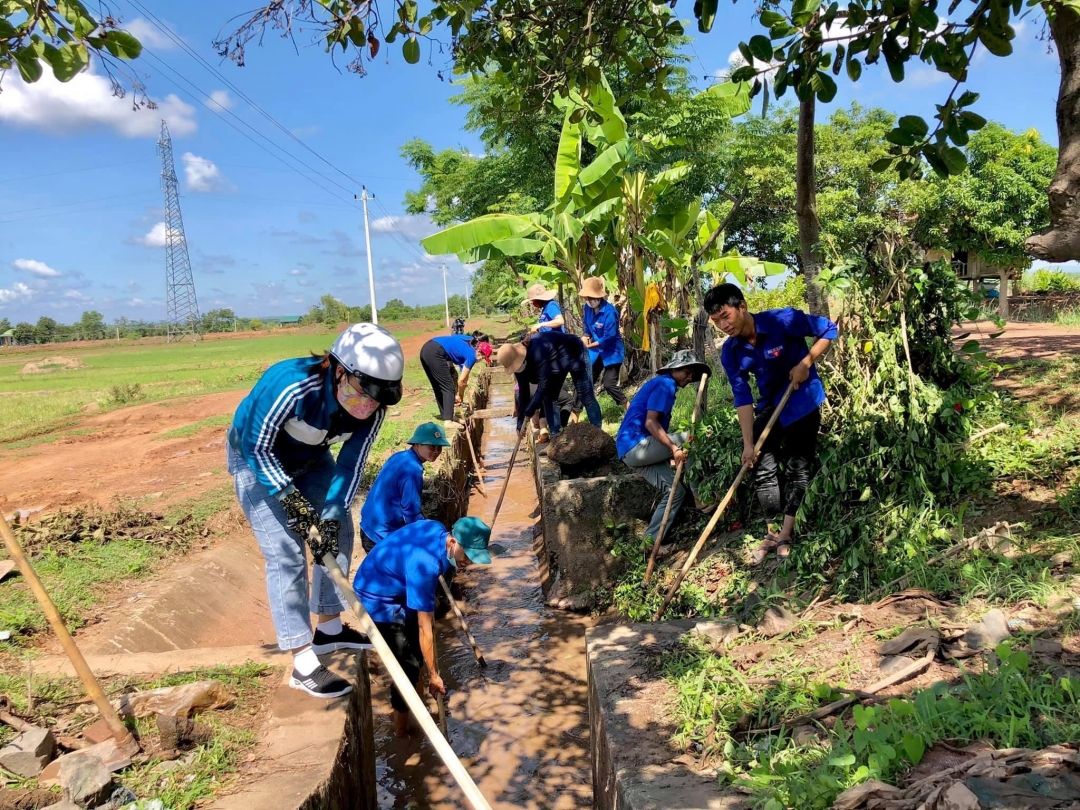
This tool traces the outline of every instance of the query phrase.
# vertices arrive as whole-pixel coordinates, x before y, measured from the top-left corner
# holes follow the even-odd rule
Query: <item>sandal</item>
[[[779,539],[775,546],[777,559],[785,560],[790,556],[792,547],[794,543],[794,538],[791,540],[787,540]]]
[[[778,541],[770,535],[767,535],[765,539],[754,549],[751,555],[752,565],[757,566],[761,565],[772,551],[774,551],[779,545]]]

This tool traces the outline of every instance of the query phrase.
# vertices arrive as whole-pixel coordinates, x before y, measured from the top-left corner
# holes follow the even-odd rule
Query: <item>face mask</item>
[[[594,300],[589,300],[587,303],[592,309],[597,310],[601,307],[603,303],[603,299],[598,299]]]
[[[448,559],[454,568],[457,568],[458,563],[455,556],[453,552],[453,547],[447,553]]]
[[[338,380],[336,396],[340,406],[353,417],[359,420],[365,420],[372,416],[380,406],[378,402],[365,394],[358,392],[348,383],[344,376]]]

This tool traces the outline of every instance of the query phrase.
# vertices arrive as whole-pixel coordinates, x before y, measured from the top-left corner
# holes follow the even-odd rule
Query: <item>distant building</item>
[[[5,346],[13,346],[15,343],[13,329],[10,329],[0,334],[0,347]]]
[[[301,316],[283,316],[277,320],[279,326],[299,326],[301,321]]]
[[[1009,297],[1015,294],[1014,285],[1022,276],[1025,266],[1009,267],[990,264],[976,254],[963,250],[954,251],[938,249],[926,251],[924,257],[925,261],[949,260],[957,274],[958,278],[968,283],[974,291],[983,293],[988,300],[996,300],[1000,317],[1007,320],[1009,316]]]

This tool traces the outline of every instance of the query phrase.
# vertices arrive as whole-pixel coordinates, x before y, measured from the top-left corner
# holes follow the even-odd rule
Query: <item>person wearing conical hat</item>
[[[565,333],[565,320],[559,304],[555,299],[558,291],[552,290],[547,290],[542,283],[535,283],[528,288],[526,295],[532,306],[538,313],[538,323],[530,327],[528,331],[529,335],[553,332]],[[538,412],[532,416],[532,424],[538,432],[537,437],[538,443],[547,443],[550,439],[551,433],[546,417],[542,413]],[[530,389],[530,395],[535,394],[535,385]]]
[[[422,519],[423,465],[437,460],[445,448],[450,446],[444,428],[430,421],[418,426],[407,443],[409,447],[390,456],[377,475],[361,509],[360,522],[361,543],[364,551],[368,552],[387,535],[408,524]]]
[[[545,289],[544,284],[538,283],[530,286],[527,291],[526,296],[532,306],[538,313],[538,323],[529,328],[529,333],[564,332],[565,320],[559,304],[555,299],[558,291]]]
[[[638,390],[630,404],[616,437],[617,452],[621,460],[660,492],[660,499],[647,528],[647,536],[654,541],[659,532],[675,476],[672,463],[686,462],[687,452],[683,448],[689,438],[686,433],[669,433],[670,420],[678,389],[701,379],[702,375],[709,372],[709,366],[699,360],[690,350],[681,350]],[[686,494],[686,487],[681,482],[672,501],[671,523],[675,520]],[[705,514],[712,510],[697,500],[695,494],[695,506]]]
[[[621,409],[627,410],[628,400],[620,384],[621,369],[625,358],[625,350],[619,327],[619,313],[608,300],[603,278],[598,277],[585,278],[578,295],[585,299],[586,306],[583,313],[584,341],[589,351],[593,378],[601,380],[602,388]]]
[[[597,427],[602,427],[602,415],[593,390],[588,364],[588,354],[580,338],[574,335],[555,332],[533,335],[522,343],[505,344],[498,349],[497,361],[506,372],[515,374],[518,385],[516,393],[516,414],[519,436],[524,436],[524,422],[542,409],[553,436],[559,432],[560,420],[557,402],[564,379],[569,375],[591,423]],[[535,393],[529,394],[530,386],[535,386]]]

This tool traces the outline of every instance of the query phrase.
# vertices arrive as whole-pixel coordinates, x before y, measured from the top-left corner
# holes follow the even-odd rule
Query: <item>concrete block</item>
[[[59,781],[65,798],[81,808],[95,808],[109,800],[113,789],[112,773],[105,763],[98,756],[85,756],[76,758],[63,757],[59,770]]]
[[[60,784],[60,770],[64,763],[88,757],[101,760],[111,772],[116,772],[131,765],[131,758],[117,747],[115,740],[111,739],[88,748],[66,754],[52,761],[41,773],[38,779],[40,787],[52,787]]]
[[[0,750],[0,766],[25,778],[36,778],[55,755],[55,739],[49,730],[34,727],[20,734],[7,746]]]

